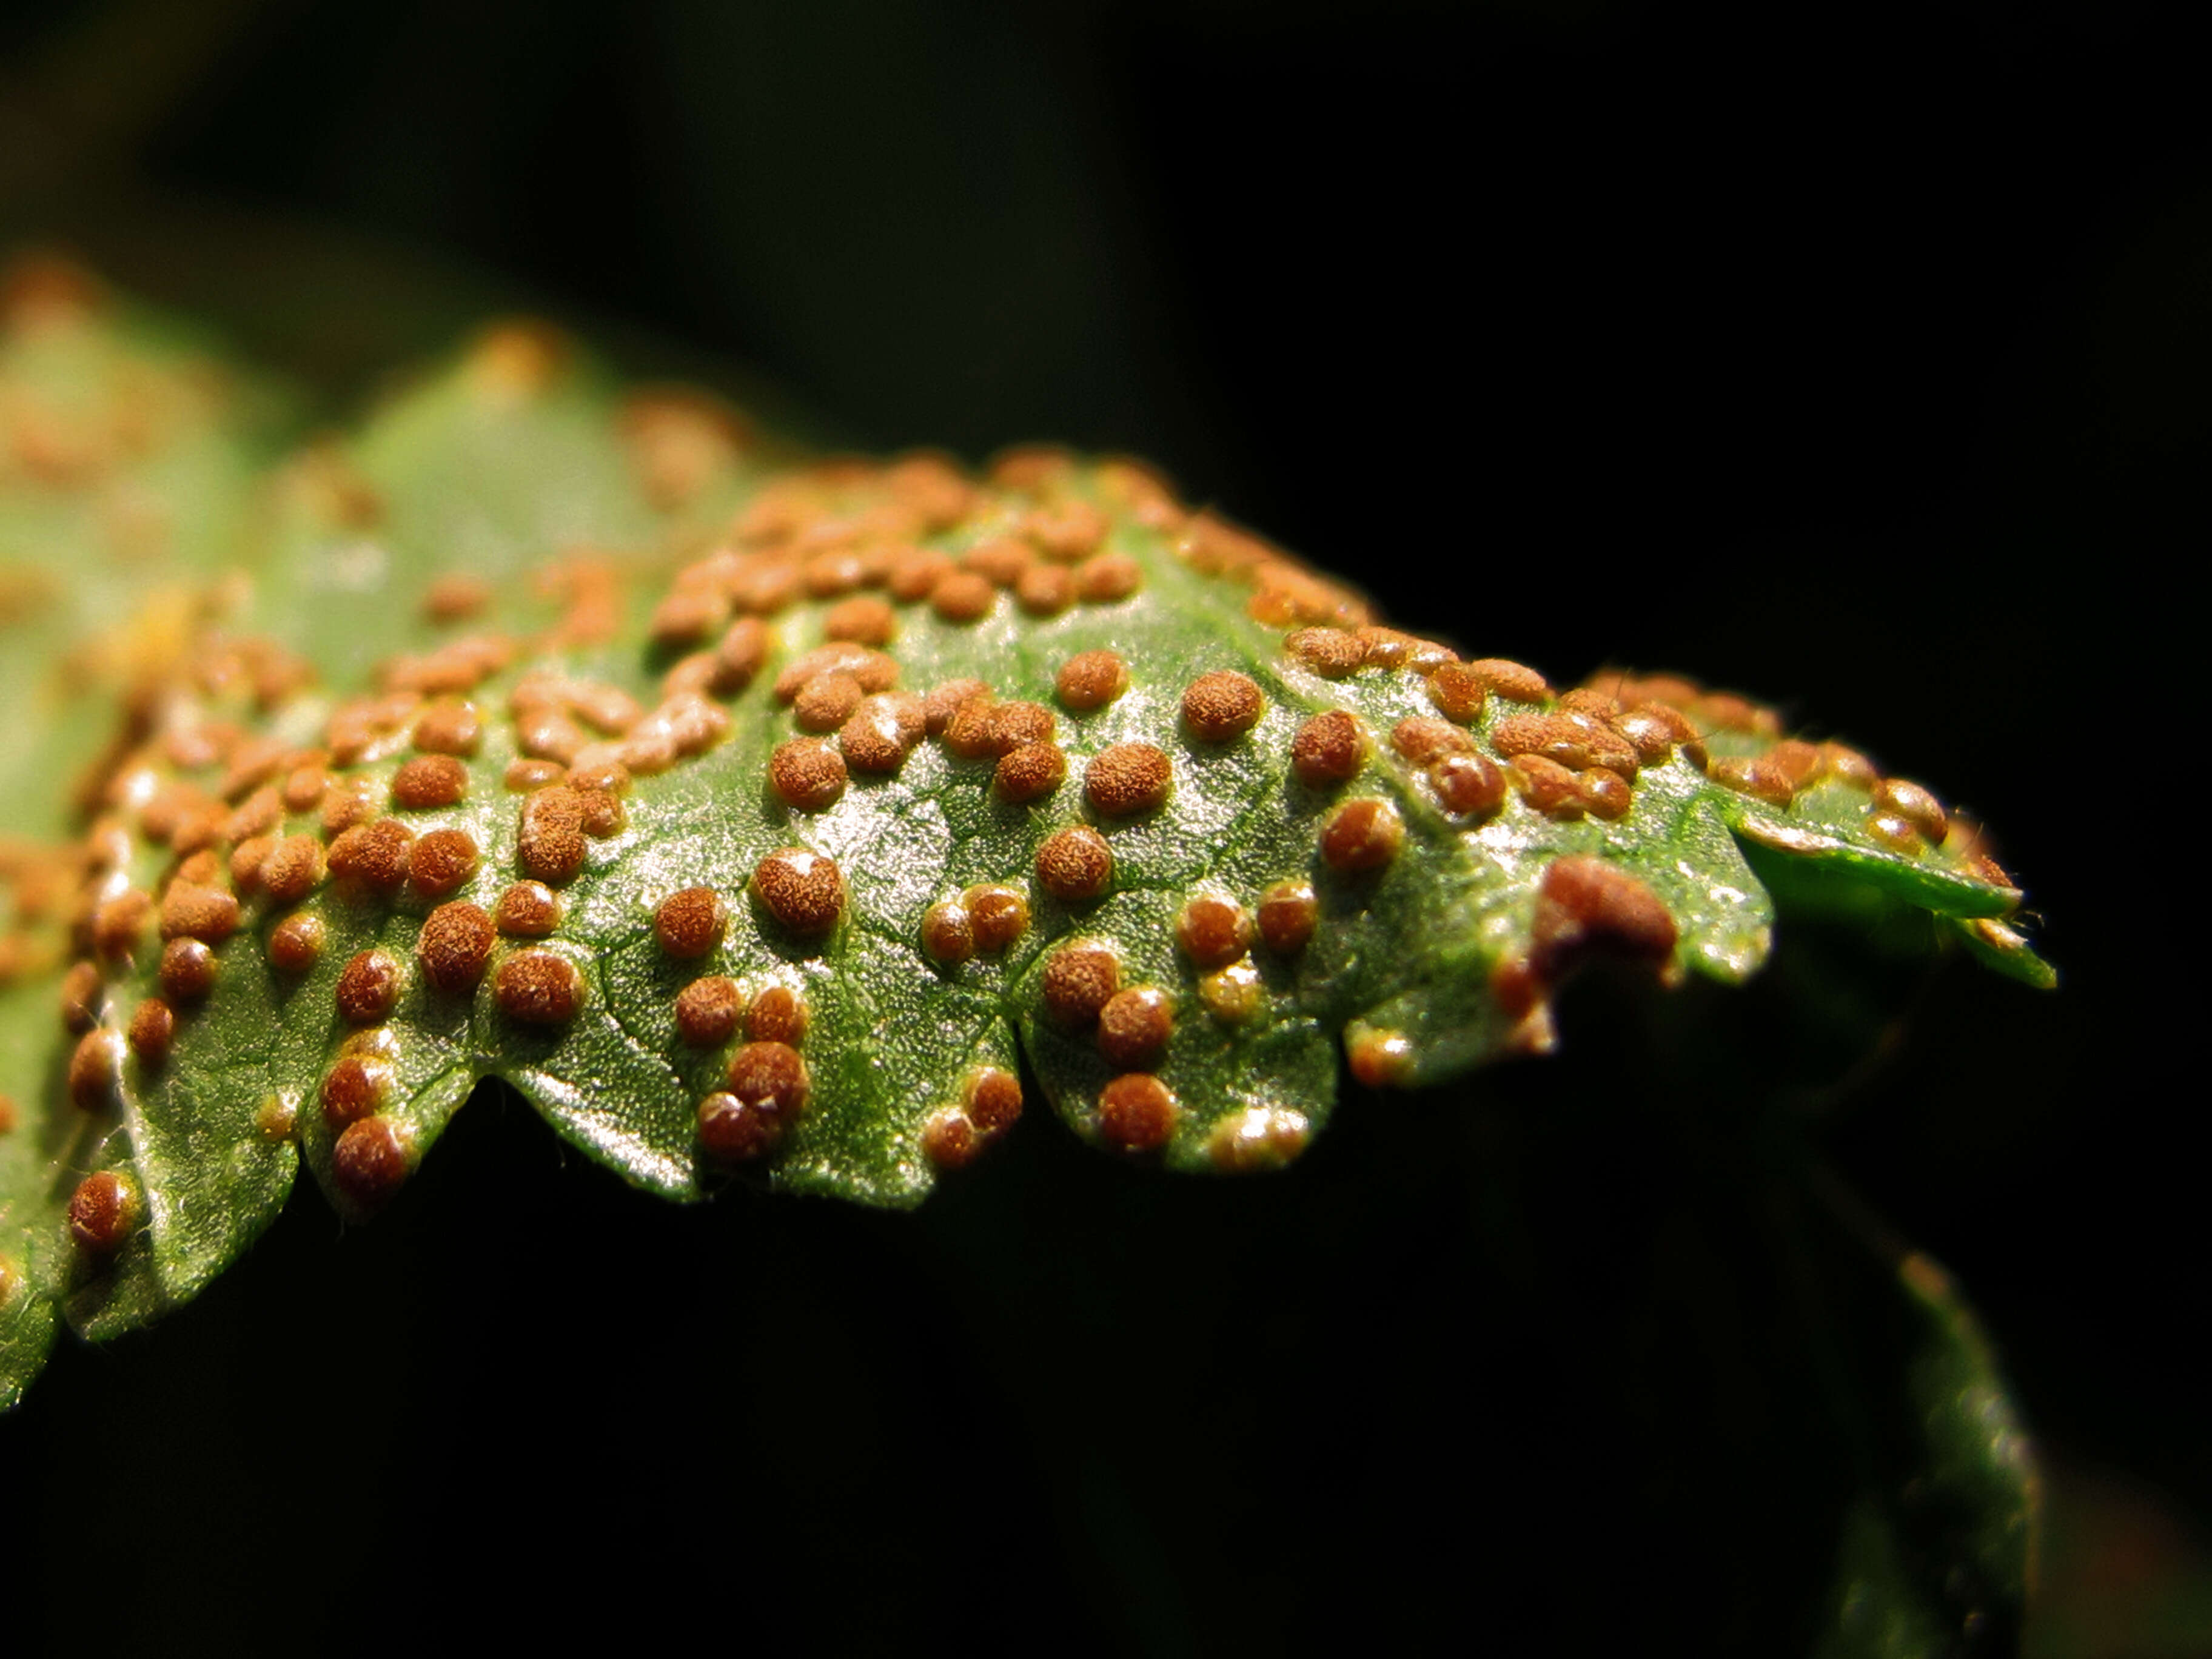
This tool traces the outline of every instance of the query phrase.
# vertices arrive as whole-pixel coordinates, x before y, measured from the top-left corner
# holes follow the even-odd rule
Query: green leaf
[[[1910,1252],[1897,1261],[1883,1337],[1870,1344],[1882,1357],[1862,1366],[1870,1376],[1860,1425],[1868,1449],[1868,1483],[1847,1509],[1840,1541],[1831,1620],[1817,1650],[1824,1659],[1923,1659],[2014,1650],[2027,1602],[2038,1486],[2029,1442],[1987,1340],[1945,1272],[1924,1255]]]
[[[0,1141],[0,1259],[9,1263],[5,1388],[34,1371],[55,1307],[87,1335],[125,1330],[190,1297],[270,1222],[303,1159],[343,1215],[366,1218],[415,1171],[481,1079],[503,1078],[573,1145],[641,1188],[690,1200],[737,1179],[884,1206],[908,1206],[996,1139],[1038,1091],[1073,1132],[1115,1155],[1199,1172],[1275,1167],[1297,1156],[1333,1109],[1340,1040],[1363,1080],[1416,1085],[1551,1043],[1553,994],[1589,959],[1737,982],[1765,960],[1778,906],[1899,908],[1977,927],[1976,949],[2033,979],[2014,885],[1930,797],[1842,748],[1786,741],[1768,710],[1681,682],[1612,672],[1560,693],[1528,669],[1374,625],[1358,595],[1175,496],[1139,465],[1028,450],[975,478],[941,459],[791,460],[703,397],[623,394],[558,339],[508,326],[386,403],[349,438],[316,440],[245,483],[252,449],[212,417],[52,484],[10,477],[3,510],[27,525],[10,579],[69,592],[95,495],[147,470],[200,539],[169,568],[191,597],[176,650],[139,653],[125,587],[94,576],[52,636],[91,640],[143,683],[115,743],[67,722],[33,739],[5,775],[33,839],[10,855],[0,1073],[15,1125]],[[92,766],[89,822],[57,840],[64,779]],[[18,337],[1,362],[18,401],[53,370]],[[129,343],[81,307],[83,362]]]

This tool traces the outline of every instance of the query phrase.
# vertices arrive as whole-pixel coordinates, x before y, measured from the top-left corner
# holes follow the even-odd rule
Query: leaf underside
[[[1118,1154],[1193,1170],[1268,1168],[1293,1158],[1328,1119],[1344,1047],[1363,1080],[1419,1085],[1549,1042],[1553,991],[1592,955],[1735,982],[1765,958],[1777,906],[1923,915],[1996,966],[2039,985],[2051,975],[2008,921],[2021,896],[1968,826],[1848,749],[1786,740],[1768,710],[1676,680],[1610,672],[1573,691],[1375,624],[1358,596],[1174,495],[1140,465],[1025,450],[975,477],[940,459],[791,461],[703,396],[623,392],[544,332],[506,327],[390,399],[349,435],[286,442],[281,398],[58,276],[11,289],[0,354],[0,1402],[21,1394],[62,1318],[94,1338],[134,1328],[193,1295],[275,1218],[303,1160],[343,1214],[366,1217],[413,1170],[479,1079],[503,1077],[567,1139],[641,1187],[688,1200],[733,1180],[904,1206],[1006,1131],[1028,1076],[1071,1129]]]

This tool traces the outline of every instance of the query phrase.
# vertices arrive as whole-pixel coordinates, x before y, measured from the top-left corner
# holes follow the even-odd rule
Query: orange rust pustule
[[[762,907],[781,926],[800,937],[817,937],[831,931],[842,918],[846,901],[845,883],[836,864],[829,858],[803,848],[785,848],[766,855],[756,866],[750,889]]]
[[[1872,795],[1875,806],[1906,821],[1932,846],[1942,846],[1949,834],[1948,817],[1933,793],[1923,787],[1900,778],[1884,778],[1875,786]]]
[[[221,839],[236,844],[255,837],[266,836],[281,823],[284,813],[280,796],[274,788],[258,789],[234,810],[222,826]]]
[[[678,1034],[690,1046],[702,1048],[720,1048],[736,1036],[744,1008],[744,997],[736,982],[726,976],[714,975],[695,980],[679,991],[674,1005]]]
[[[158,929],[163,940],[193,937],[210,944],[219,944],[236,931],[240,918],[237,897],[226,889],[191,884],[180,880],[173,883],[161,899]]]
[[[848,593],[863,583],[865,573],[861,560],[846,544],[842,535],[836,532],[836,541],[807,558],[800,571],[801,583],[809,596],[817,599],[833,599]],[[800,545],[818,544],[815,537],[802,532]]]
[[[1692,708],[1694,718],[1700,719],[1708,727],[1768,737],[1779,736],[1780,722],[1778,712],[1737,694],[1710,691],[1695,699]]]
[[[720,896],[711,887],[695,886],[668,896],[656,908],[654,921],[655,938],[662,951],[678,960],[695,960],[709,953],[720,944],[726,927],[727,913]]]
[[[425,810],[456,805],[467,796],[468,772],[463,762],[450,754],[434,753],[416,756],[403,763],[393,775],[391,792],[395,805],[404,810]]]
[[[702,1152],[712,1162],[724,1166],[755,1163],[770,1154],[782,1140],[786,1127],[781,1115],[769,1106],[740,1099],[735,1093],[719,1090],[707,1096],[700,1103],[696,1116],[698,1138]]]
[[[1218,969],[1242,957],[1249,948],[1255,932],[1251,918],[1232,900],[1219,896],[1201,894],[1189,900],[1178,913],[1176,923],[1176,939],[1183,954],[1202,970]]]
[[[1484,756],[1471,754],[1448,754],[1432,763],[1426,774],[1439,805],[1450,816],[1485,823],[1501,811],[1508,791],[1504,774]]]
[[[1663,902],[1640,881],[1600,859],[1571,854],[1554,860],[1547,868],[1540,885],[1529,951],[1529,965],[1540,981],[1555,984],[1575,966],[1593,957],[1610,957],[1663,970],[1671,964],[1679,936],[1676,922]]]
[[[849,778],[843,757],[817,738],[799,738],[780,744],[769,757],[769,782],[776,796],[792,809],[815,812],[825,809],[842,797]]]
[[[1248,957],[1200,977],[1197,988],[1200,1003],[1212,1018],[1225,1024],[1237,1024],[1251,1019],[1260,1012],[1267,995],[1258,969]]]
[[[355,954],[341,971],[334,992],[337,1008],[343,1018],[356,1025],[374,1025],[386,1020],[395,1010],[404,988],[404,969],[398,959],[384,950],[370,949]]]
[[[1683,740],[1681,727],[1688,723],[1668,719],[1651,708],[1640,707],[1626,711],[1609,723],[1635,749],[1641,766],[1663,765],[1670,757],[1675,744]]]
[[[1078,463],[1063,446],[1041,442],[1028,442],[1011,446],[992,456],[988,467],[990,481],[1002,489],[1034,495],[1041,495],[1065,483],[1073,476]]]
[[[203,1000],[212,992],[217,975],[217,962],[214,952],[205,942],[190,938],[172,939],[164,948],[157,973],[165,995],[174,1003],[188,1006]]]
[[[1035,551],[1025,544],[1013,537],[990,537],[975,543],[957,561],[960,568],[979,574],[997,586],[1012,586],[1036,560]]]
[[[1039,884],[1050,895],[1069,903],[1096,899],[1106,892],[1112,881],[1114,867],[1113,854],[1102,836],[1085,826],[1070,826],[1055,831],[1039,847],[1035,863]]]
[[[679,586],[660,598],[647,624],[648,641],[657,651],[672,652],[698,646],[729,617],[727,596],[702,587]]]
[[[1255,681],[1239,672],[1223,670],[1200,675],[1186,688],[1180,707],[1182,722],[1190,736],[1206,743],[1224,743],[1246,734],[1256,726],[1265,712],[1266,700]]]
[[[1490,689],[1488,680],[1475,664],[1448,663],[1437,669],[1427,679],[1426,690],[1431,702],[1445,718],[1463,725],[1472,723],[1482,712]]]
[[[1024,571],[1014,584],[1015,599],[1024,612],[1036,617],[1054,617],[1068,609],[1078,598],[1077,582],[1072,573],[1055,565],[1037,564]]]
[[[772,642],[766,626],[755,617],[741,617],[730,627],[714,653],[712,673],[706,688],[714,695],[725,698],[736,696],[748,687],[764,665]]]
[[[940,576],[932,589],[928,599],[932,608],[942,620],[958,624],[975,623],[990,612],[997,593],[989,578],[974,570],[953,569]]]
[[[1410,1040],[1403,1034],[1394,1030],[1369,1029],[1358,1031],[1346,1044],[1346,1059],[1354,1075],[1364,1085],[1375,1088],[1407,1086],[1413,1080],[1413,1052]]]
[[[127,1036],[131,1048],[142,1062],[150,1066],[158,1066],[166,1061],[174,1041],[177,1022],[173,1010],[161,998],[149,998],[141,1002],[133,1012]]]
[[[1801,790],[1819,781],[1825,772],[1825,760],[1820,745],[1802,739],[1790,738],[1774,744],[1765,757],[1768,763],[1789,778],[1793,786]]]
[[[1418,764],[1425,765],[1446,755],[1471,753],[1474,748],[1474,738],[1463,729],[1447,721],[1430,717],[1413,717],[1399,721],[1389,735],[1392,747],[1399,755]]]
[[[280,905],[295,905],[322,884],[327,870],[322,843],[308,833],[281,837],[261,859],[261,868],[257,872],[262,890]]]
[[[1056,719],[1050,709],[1035,702],[1012,701],[990,705],[983,714],[982,741],[986,752],[1001,757],[1027,744],[1053,743],[1056,735]]]
[[[582,975],[572,962],[552,951],[525,950],[506,958],[493,973],[493,996],[501,1013],[520,1024],[543,1028],[561,1027],[574,1020],[584,1006],[586,990]]]
[[[945,722],[939,738],[946,751],[957,757],[968,760],[994,759],[1001,751],[991,718],[995,702],[988,696],[977,696],[963,702]]]
[[[1144,571],[1137,561],[1127,555],[1107,553],[1091,557],[1077,566],[1073,573],[1078,593],[1085,603],[1100,605],[1114,603],[1131,597],[1143,588]]]
[[[362,1210],[373,1210],[389,1201],[404,1183],[409,1173],[409,1142],[400,1128],[386,1116],[375,1114],[348,1125],[332,1148],[332,1174],[335,1183],[348,1200]]]
[[[1224,1120],[1208,1137],[1206,1151],[1213,1168],[1225,1173],[1247,1173],[1279,1170],[1303,1152],[1310,1136],[1310,1127],[1302,1114],[1280,1109],[1253,1109]]]
[[[1025,744],[1000,757],[994,772],[994,792],[999,799],[1015,804],[1027,804],[1046,798],[1056,791],[1066,776],[1066,762],[1063,751],[1049,742]]]
[[[526,794],[562,781],[567,775],[567,768],[559,763],[545,759],[520,758],[509,763],[502,775],[503,787],[511,793]]]
[[[1622,712],[1622,706],[1616,695],[1594,685],[1584,685],[1561,693],[1557,701],[1557,707],[1561,713],[1586,714],[1602,721],[1609,721]]]
[[[60,996],[61,1016],[65,1030],[73,1035],[82,1035],[98,1024],[104,993],[104,982],[97,967],[90,962],[74,963],[63,977]]]
[[[480,862],[480,852],[473,838],[464,830],[449,827],[431,830],[416,840],[409,853],[409,878],[416,890],[428,898],[442,898],[458,890],[473,876]]]
[[[397,891],[407,878],[409,858],[414,838],[413,832],[396,819],[386,817],[356,824],[341,833],[330,847],[326,861],[330,875],[373,891],[387,894]]]
[[[413,733],[415,746],[424,754],[457,757],[474,757],[481,745],[482,715],[473,703],[449,701],[434,704],[417,719]]]
[[[1111,817],[1127,817],[1157,810],[1166,802],[1172,783],[1174,769],[1169,757],[1156,746],[1143,743],[1122,743],[1111,745],[1091,758],[1085,770],[1085,793],[1087,803],[1101,815]]]
[[[1173,1005],[1164,992],[1155,988],[1140,987],[1120,990],[1099,1010],[1096,1040],[1100,1052],[1108,1063],[1122,1071],[1154,1069],[1165,1054],[1174,1030]]]
[[[1395,860],[1404,843],[1404,824],[1395,808],[1383,799],[1369,797],[1346,802],[1332,814],[1322,832],[1320,844],[1323,860],[1339,873],[1362,873],[1380,870]]]
[[[1110,948],[1097,943],[1078,942],[1060,947],[1046,958],[1041,981],[1041,994],[1045,1011],[1054,1023],[1071,1030],[1091,1026],[1120,989],[1119,958]]]
[[[1319,921],[1318,900],[1311,886],[1304,882],[1291,881],[1276,884],[1261,896],[1257,919],[1260,936],[1269,950],[1278,955],[1291,955],[1301,951],[1310,939]]]
[[[1034,509],[1024,520],[1027,536],[1048,559],[1072,563],[1094,554],[1109,531],[1109,519],[1097,507],[1076,498]]]
[[[1341,678],[1358,672],[1366,659],[1366,644],[1350,630],[1325,626],[1296,629],[1283,641],[1285,653],[1308,670],[1328,678]]]
[[[981,1149],[983,1139],[965,1111],[949,1107],[934,1111],[924,1123],[921,1138],[922,1152],[934,1167],[945,1170],[961,1170],[971,1162]]]
[[[526,798],[520,811],[516,857],[524,873],[536,880],[558,885],[574,879],[581,871],[587,851],[584,830],[585,805],[581,793],[561,784],[538,790]]]
[[[1158,1077],[1146,1073],[1132,1073],[1114,1078],[1102,1090],[1098,1097],[1100,1136],[1107,1144],[1124,1152],[1140,1152],[1157,1150],[1170,1139],[1180,1110],[1175,1096]]]
[[[1367,740],[1358,718],[1347,710],[1334,710],[1314,716],[1302,725],[1292,741],[1291,768],[1298,781],[1311,788],[1326,788],[1346,781],[1358,772],[1367,758]]]
[[[1027,897],[1017,888],[997,884],[981,884],[966,890],[960,902],[969,916],[977,951],[993,952],[1003,951],[1022,937],[1030,926],[1030,913]]]
[[[301,912],[286,918],[271,931],[266,949],[270,963],[281,972],[298,977],[312,970],[319,960],[326,931],[321,918]]]
[[[495,906],[495,921],[499,933],[507,937],[538,939],[549,936],[557,928],[562,915],[561,896],[543,884],[532,880],[514,884],[503,891]]]
[[[210,846],[195,849],[181,858],[168,884],[168,891],[179,886],[187,888],[205,888],[216,886],[222,881],[222,862]]]
[[[486,972],[497,935],[491,916],[478,905],[463,901],[441,905],[427,918],[417,942],[417,953],[431,983],[441,991],[455,994],[472,991]]]
[[[817,676],[799,690],[793,703],[793,720],[801,730],[814,732],[833,732],[854,714],[865,694],[859,682],[848,673],[832,672]]]
[[[211,846],[199,848],[181,857],[167,884],[172,889],[179,885],[189,888],[214,886],[221,882],[223,864]]]
[[[894,775],[901,769],[910,750],[926,731],[926,720],[921,701],[905,694],[890,693],[866,696],[838,731],[838,744],[846,763],[854,770],[880,775]]]
[[[76,1188],[67,1207],[67,1228],[74,1246],[88,1256],[103,1261],[119,1253],[137,1228],[142,1206],[134,1184],[112,1171],[99,1171],[83,1179]]]
[[[1523,799],[1534,810],[1557,819],[1570,821],[1584,817],[1586,806],[1577,775],[1563,765],[1540,755],[1518,756],[1513,764],[1512,774]]]
[[[1529,754],[1540,755],[1577,771],[1601,765],[1632,781],[1641,763],[1633,744],[1610,726],[1590,720],[1587,716],[1530,714],[1512,716],[1498,722],[1491,733],[1492,748],[1500,756],[1510,759]]]
[[[772,985],[763,988],[754,1000],[746,1015],[746,1033],[749,1040],[755,1042],[779,1042],[795,1048],[802,1043],[810,1021],[810,1011],[805,999],[786,985]]]
[[[325,1123],[335,1133],[380,1110],[390,1093],[393,1078],[390,1063],[375,1056],[355,1054],[342,1056],[325,1075],[319,1091],[320,1109]]]
[[[1924,844],[1918,832],[1908,820],[1893,812],[1876,811],[1870,813],[1866,824],[1867,834],[1878,844],[1902,855],[1913,856],[1922,851]]]
[[[1405,670],[1423,678],[1459,660],[1457,652],[1440,642],[1391,629],[1370,624],[1353,629],[1364,646],[1368,666]]]
[[[748,1042],[732,1054],[726,1072],[726,1090],[708,1097],[699,1110],[701,1146],[709,1157],[720,1162],[749,1162],[771,1151],[791,1123],[803,1112],[811,1085],[804,1059],[789,1045],[776,1042]]]
[[[877,647],[889,645],[896,634],[896,617],[890,605],[878,596],[867,594],[853,596],[830,606],[823,615],[823,635],[826,640],[850,641]]]
[[[1633,805],[1633,791],[1626,778],[1605,767],[1593,767],[1583,769],[1577,776],[1577,790],[1589,814],[1607,822],[1625,817]]]
[[[115,1103],[123,1042],[116,1032],[101,1027],[85,1033],[73,1049],[66,1074],[67,1089],[73,1105],[82,1111],[97,1111]]]
[[[628,732],[644,718],[645,709],[633,696],[618,687],[597,681],[574,680],[568,686],[568,700],[571,710],[605,737],[616,737]]]
[[[426,588],[422,603],[422,617],[436,625],[449,625],[474,617],[489,606],[495,595],[490,584],[482,577],[465,574],[444,574],[434,579]]]
[[[145,924],[154,909],[152,896],[135,887],[101,902],[92,915],[91,941],[98,957],[112,964],[132,958],[142,942]]]
[[[956,966],[975,955],[975,939],[972,918],[963,904],[952,901],[943,901],[930,906],[922,917],[920,936],[924,952],[941,966]]]
[[[367,824],[375,817],[378,810],[376,791],[368,778],[335,780],[327,784],[320,799],[319,824],[324,838],[335,841],[349,830]]]
[[[1018,1076],[999,1067],[984,1066],[971,1073],[963,1088],[964,1111],[975,1127],[988,1135],[1000,1133],[1019,1119],[1024,1107],[1023,1093]]]
[[[970,702],[992,697],[990,688],[980,679],[963,678],[944,683],[928,691],[923,699],[927,735],[933,737],[943,737],[962,709]]]
[[[1542,703],[1551,696],[1548,682],[1534,670],[1518,662],[1500,659],[1479,659],[1464,665],[1471,677],[1493,694],[1508,701],[1530,704]]]
[[[1843,744],[1830,741],[1820,744],[1822,774],[1855,789],[1871,791],[1881,780],[1878,769],[1868,757]]]
[[[966,520],[975,507],[975,492],[955,462],[936,452],[922,450],[909,453],[891,462],[881,476],[884,487],[902,509],[911,514],[921,531],[935,532],[952,529]]]
[[[940,551],[908,549],[893,556],[886,571],[886,585],[894,600],[902,604],[912,604],[927,598],[939,580],[955,568],[950,557]]]
[[[1707,776],[1717,785],[1785,808],[1792,804],[1797,787],[1788,772],[1765,757],[1718,757],[1711,759],[1705,769]]]

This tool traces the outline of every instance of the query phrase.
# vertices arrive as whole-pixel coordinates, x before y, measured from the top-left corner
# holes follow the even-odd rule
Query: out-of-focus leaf
[[[2017,1651],[2032,1569],[2039,1484],[2028,1439],[1989,1344],[1945,1272],[1925,1255],[1908,1253],[1895,1264],[1888,1306],[1869,1309],[1866,1337],[1851,1358],[1862,1382],[1853,1416],[1860,1438],[1863,1486],[1843,1519],[1832,1620],[1817,1651],[1826,1659],[1934,1659]]]

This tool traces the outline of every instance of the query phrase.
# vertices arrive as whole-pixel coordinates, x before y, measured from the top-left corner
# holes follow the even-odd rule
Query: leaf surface
[[[728,412],[695,395],[624,396],[555,339],[509,327],[384,404],[350,438],[321,440],[250,477],[250,448],[219,432],[178,437],[176,498],[208,503],[178,647],[150,667],[121,742],[58,726],[96,779],[87,822],[57,840],[61,752],[33,744],[9,773],[30,840],[11,866],[0,1080],[15,1125],[0,1140],[6,1389],[34,1371],[56,1309],[94,1337],[131,1328],[192,1295],[275,1217],[303,1159],[343,1214],[365,1218],[416,1169],[480,1079],[504,1078],[586,1155],[674,1200],[750,1176],[778,1188],[904,1206],[1003,1134],[1037,1090],[1071,1129],[1115,1154],[1197,1171],[1279,1166],[1326,1124],[1344,1049],[1363,1080],[1413,1085],[1549,1043],[1555,990],[1590,958],[1735,982],[1766,957],[1777,899],[1924,911],[2031,980],[2041,968],[2007,922],[2021,896],[1970,828],[1849,750],[1786,740],[1768,710],[1679,681],[1611,672],[1562,692],[1528,669],[1376,625],[1359,596],[1175,495],[1139,465],[1020,451],[976,478],[939,458],[781,462]],[[6,511],[81,540],[98,466],[47,499],[16,480]],[[128,608],[110,584],[71,620],[96,641]]]

